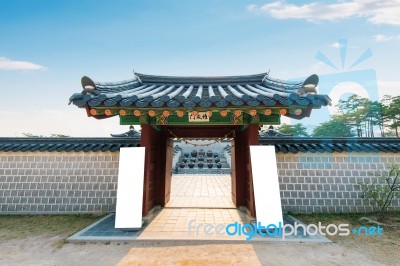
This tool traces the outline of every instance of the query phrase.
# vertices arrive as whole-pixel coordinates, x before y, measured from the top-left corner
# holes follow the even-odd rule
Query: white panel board
[[[283,223],[280,192],[276,160],[275,147],[273,146],[250,146],[251,162],[255,203],[257,220],[257,224],[260,222],[262,226],[267,226],[271,224],[279,225],[279,222]]]
[[[140,229],[142,226],[142,217],[143,195],[144,171],[145,147],[131,147],[127,148],[120,148],[119,169],[116,207],[115,228],[132,229]]]

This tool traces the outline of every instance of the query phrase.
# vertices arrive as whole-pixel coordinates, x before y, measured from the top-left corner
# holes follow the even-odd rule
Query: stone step
[[[226,168],[230,169],[230,165],[227,163],[222,163],[221,166],[222,164],[221,168]],[[179,163],[177,163],[175,167],[176,168],[181,168]],[[214,163],[213,162],[213,167],[211,168],[218,168],[216,164]],[[189,163],[187,163],[184,168],[181,169],[188,168],[190,168],[188,164]],[[194,168],[195,168],[198,169],[196,168],[202,169],[198,167],[197,163],[196,162]],[[205,163],[203,168],[208,168],[208,167],[207,163]]]
[[[227,163],[227,159],[224,157],[219,157],[221,163]],[[180,157],[178,161],[180,161],[185,157]],[[204,162],[207,162],[207,160],[205,157]],[[195,162],[197,163],[198,161],[197,157]],[[213,162],[215,162],[215,158],[213,158]],[[189,162],[190,160],[190,158],[186,158],[188,159]]]
[[[198,157],[196,157],[195,166],[194,168],[189,168],[188,164],[191,162],[190,160],[192,156],[190,154],[188,158],[187,157],[188,160],[184,168],[180,168],[180,164],[178,163],[184,158],[184,153],[183,151],[177,163],[174,168],[175,172],[182,173],[184,172],[189,173],[197,173],[199,172],[206,173],[214,171],[226,172],[230,173],[230,166],[228,163],[227,159],[224,155],[224,153],[218,153],[219,155],[218,157],[222,166],[221,168],[217,168],[215,161],[216,157],[209,157],[205,156],[204,159],[204,168],[198,168],[197,163],[198,165]],[[208,168],[207,163],[207,159],[210,159],[208,158],[212,158],[213,167],[212,168]]]
[[[181,168],[177,170],[179,171],[173,174],[230,174],[231,170],[229,169],[208,169],[191,168],[193,169],[185,168]]]

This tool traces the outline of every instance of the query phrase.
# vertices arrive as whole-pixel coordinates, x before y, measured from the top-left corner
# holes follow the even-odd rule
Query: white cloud
[[[329,46],[332,48],[339,49],[341,47],[339,43],[340,42],[336,42],[334,43],[333,43]],[[358,48],[358,46],[352,45],[347,45],[348,48]]]
[[[319,61],[315,63],[311,66],[311,67],[308,73],[317,73],[321,74],[322,71],[326,65],[323,63]]]
[[[373,37],[376,42],[384,42],[392,40],[398,37],[394,36],[390,36],[379,34],[374,36]]]
[[[17,61],[9,59],[5,57],[0,57],[0,70],[12,70],[16,71],[21,70],[29,71],[44,70],[45,68],[43,66],[26,61]]]
[[[357,0],[343,1],[337,0],[336,2],[328,4],[317,1],[301,5],[292,4],[285,1],[277,1],[260,6],[252,4],[247,7],[248,10],[254,12],[265,13],[277,19],[304,19],[311,22],[326,21],[334,21],[347,18],[360,17],[366,18],[371,24],[377,24],[400,25],[400,0],[389,0],[385,1],[375,0]]]
[[[340,48],[340,44],[337,42],[334,43],[329,46],[336,49],[338,49]]]

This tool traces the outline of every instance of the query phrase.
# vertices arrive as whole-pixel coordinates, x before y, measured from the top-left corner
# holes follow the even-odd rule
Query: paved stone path
[[[219,224],[225,225],[236,222],[241,223],[248,223],[249,221],[244,212],[237,209],[231,199],[231,175],[172,175],[171,198],[167,206],[161,210],[159,214],[154,219],[140,235],[138,239],[207,239],[214,238],[232,240],[232,237],[224,233],[223,235],[215,233],[215,227]],[[211,235],[207,235],[204,227],[209,224]],[[243,239],[243,235],[235,238]]]
[[[171,197],[170,201],[167,205],[167,207],[185,207],[218,208],[236,208],[231,199],[231,175],[172,175],[171,193]]]
[[[228,240],[234,240],[238,239],[245,240],[244,236],[228,236],[225,231],[226,225],[236,222],[241,224],[245,223],[249,223],[245,213],[236,209],[219,209],[197,208],[164,208],[145,229],[138,237],[138,239],[188,239],[211,240],[215,239]],[[216,232],[218,224],[222,224],[219,233]]]

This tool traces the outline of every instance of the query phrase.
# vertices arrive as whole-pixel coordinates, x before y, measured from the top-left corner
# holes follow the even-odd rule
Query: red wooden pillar
[[[143,199],[143,210],[142,212],[144,216],[155,206],[160,204],[159,191],[160,181],[164,180],[165,172],[165,144],[165,138],[163,133],[155,129],[150,125],[141,125],[142,130],[141,135],[141,146],[145,148],[145,161],[144,176]]]
[[[158,137],[159,138],[158,147],[157,147],[159,152],[157,162],[157,173],[154,179],[156,183],[155,186],[156,188],[155,193],[156,205],[161,205],[159,206],[164,207],[168,202],[170,198],[171,187],[172,177],[172,170],[173,148],[173,140],[167,136],[166,131],[161,131]]]
[[[245,146],[246,151],[245,151],[247,159],[246,161],[247,185],[248,189],[246,194],[247,198],[247,207],[253,217],[256,217],[254,194],[253,182],[251,165],[250,146],[253,145],[259,145],[258,124],[254,124],[256,125],[249,125],[245,132],[246,145]]]
[[[235,159],[235,164],[234,162],[235,170],[235,174],[232,181],[236,185],[232,185],[232,189],[236,192],[236,201],[233,202],[238,206],[246,206],[250,212],[252,216],[256,217],[253,186],[251,166],[250,151],[250,145],[259,145],[258,132],[258,125],[249,125],[246,129],[242,130],[238,129],[235,133],[234,149]]]
[[[246,183],[245,170],[244,163],[245,159],[243,145],[243,132],[238,129],[235,131],[235,135],[231,155],[232,153],[232,200],[237,207],[246,205],[246,189],[245,191]]]
[[[160,192],[159,193],[160,197],[159,198],[159,203],[157,203],[163,207],[169,202],[170,198],[171,190],[172,176],[172,172],[173,150],[173,140],[170,138],[164,137],[164,142],[163,144],[165,147],[164,157],[162,161],[162,163],[163,161],[165,166],[164,175],[160,175],[160,177],[165,177],[160,179],[164,180],[162,181],[164,182],[159,182],[160,186],[159,187]]]

